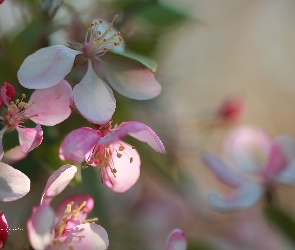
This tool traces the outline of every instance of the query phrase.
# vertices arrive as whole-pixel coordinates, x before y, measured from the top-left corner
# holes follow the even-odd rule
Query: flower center
[[[7,129],[11,131],[13,130],[18,126],[34,116],[38,116],[38,114],[31,116],[30,117],[26,116],[26,111],[34,104],[36,104],[34,102],[30,105],[22,100],[27,96],[24,94],[22,94],[22,98],[21,100],[17,99],[15,102],[11,101],[7,107],[7,108],[2,107],[2,116],[3,124],[9,128]]]
[[[123,41],[121,37],[120,36],[120,32],[113,32],[112,29],[114,23],[117,18],[117,14],[104,32],[103,25],[104,25],[102,19],[97,22],[91,23],[91,24],[87,31],[85,38],[84,47],[83,45],[82,51],[85,57],[92,58],[96,56],[100,56],[104,55],[107,51],[123,43]]]

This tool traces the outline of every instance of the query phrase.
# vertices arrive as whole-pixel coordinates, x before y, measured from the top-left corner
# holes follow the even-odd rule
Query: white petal
[[[22,64],[17,74],[20,83],[23,87],[31,89],[41,89],[51,87],[59,83],[70,71],[73,65],[76,56],[82,52],[71,49],[61,45],[57,45],[40,49],[26,58]]]
[[[103,124],[107,123],[111,119],[116,107],[116,101],[114,97],[113,93],[109,86],[98,77],[95,73],[92,67],[91,61],[89,61],[88,66],[88,70],[86,74],[79,84],[76,85],[73,90],[74,97],[74,101],[77,108],[83,117],[88,120],[96,124]]]
[[[240,188],[231,196],[227,197],[221,196],[218,194],[214,193],[210,193],[207,198],[209,205],[214,209],[221,212],[229,212],[233,211],[246,209],[251,207],[257,203],[262,196],[264,192],[264,188],[260,185],[253,184],[251,183]]]

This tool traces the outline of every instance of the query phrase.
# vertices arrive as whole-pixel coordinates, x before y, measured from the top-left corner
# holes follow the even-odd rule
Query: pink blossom
[[[6,241],[8,237],[8,224],[5,217],[4,213],[0,211],[0,249],[4,248]]]
[[[218,113],[217,111],[217,116],[222,122],[233,123],[239,120],[243,112],[244,106],[244,104],[242,100],[238,98],[229,98],[225,100],[219,108]]]
[[[60,45],[40,49],[25,59],[18,72],[18,78],[21,85],[27,88],[34,89],[41,89],[51,87],[55,85],[63,79],[70,71],[74,64],[85,64],[88,60],[88,70],[81,82],[76,85],[73,90],[75,105],[83,117],[96,124],[104,124],[110,121],[116,107],[116,102],[112,90],[95,72],[100,72],[102,67],[104,76],[112,87],[121,94],[134,99],[141,100],[145,100],[153,98],[161,92],[161,87],[153,75],[148,69],[138,62],[129,58],[108,53],[105,53],[109,50],[116,50],[121,52],[125,48],[121,46],[123,42],[119,32],[115,31],[113,27],[116,16],[107,28],[102,20],[100,20],[91,24],[86,34],[84,44],[69,43],[73,49]]]
[[[14,88],[10,84],[6,83],[1,88],[1,99],[6,106],[7,107],[2,106],[2,116],[0,116],[4,127],[0,132],[0,161],[2,158],[4,153],[2,143],[2,139],[5,132],[8,131],[17,130],[19,135],[19,141],[24,155],[39,146],[43,139],[43,132],[40,125],[54,126],[68,118],[71,113],[72,91],[71,86],[65,80],[61,80],[58,84],[50,88],[34,91],[28,103],[24,102],[25,95],[23,94],[21,100],[11,101],[15,94]],[[27,128],[22,125],[29,119],[36,123],[36,128]]]
[[[235,190],[233,194],[229,196],[225,196],[214,193],[210,193],[207,198],[210,205],[215,209],[221,211],[231,211],[235,210],[246,209],[257,203],[265,194],[267,199],[271,198],[275,183],[295,184],[295,142],[290,136],[286,135],[280,136],[271,142],[267,135],[259,129],[254,127],[241,127],[234,130],[229,136],[225,142],[225,151],[226,161],[221,160],[216,156],[210,153],[204,153],[202,157],[205,164],[216,176],[221,182]]]
[[[133,186],[139,177],[140,173],[140,158],[135,148],[126,143],[121,140],[127,134],[141,141],[148,143],[156,152],[165,153],[165,149],[160,139],[152,129],[146,125],[135,121],[123,122],[119,126],[112,128],[110,122],[104,125],[99,126],[97,130],[87,127],[82,127],[71,132],[66,136],[61,145],[59,152],[60,158],[63,160],[67,160],[82,163],[85,159],[86,163],[83,167],[90,165],[95,167],[98,166],[102,181],[110,188],[114,191],[119,193],[124,192]]]
[[[1,4],[6,0],[0,0],[0,4]]]
[[[174,229],[169,235],[167,239],[166,248],[166,250],[186,250],[187,248],[187,244],[186,239],[182,230],[178,229]]]
[[[27,223],[28,234],[30,242],[33,248],[37,250],[70,249],[76,249],[103,250],[107,249],[109,242],[107,232],[100,226],[92,223],[91,222],[97,221],[97,218],[91,219],[86,219],[88,214],[92,211],[94,204],[93,198],[86,194],[81,194],[68,197],[59,204],[55,211],[50,207],[50,203],[53,198],[64,190],[74,176],[77,170],[75,166],[69,165],[64,165],[50,176],[45,187],[42,197],[40,205],[34,208],[32,214]]]

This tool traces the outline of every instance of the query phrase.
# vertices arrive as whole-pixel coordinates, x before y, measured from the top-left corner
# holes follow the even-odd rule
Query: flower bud
[[[8,237],[8,224],[5,217],[3,212],[0,212],[0,249],[4,248],[4,246]]]

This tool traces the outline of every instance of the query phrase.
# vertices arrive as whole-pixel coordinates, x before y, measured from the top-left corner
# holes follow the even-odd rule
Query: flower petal
[[[186,239],[182,230],[178,229],[174,229],[169,235],[167,239],[166,248],[166,250],[186,250],[187,248],[187,243]]]
[[[85,201],[86,203],[86,205],[77,213],[75,218],[81,220],[79,221],[84,221],[87,217],[87,216],[92,210],[94,206],[94,201],[92,197],[90,195],[86,194],[79,194],[67,198],[65,199],[60,203],[59,204],[55,211],[55,215],[56,221],[59,221],[62,217],[63,216],[66,209],[67,209],[67,205],[71,202],[75,202],[74,203],[72,207],[79,206]]]
[[[30,242],[32,247],[37,250],[43,250],[50,244],[51,240],[51,229],[53,228],[55,220],[54,221],[55,216],[54,211],[47,205],[40,205],[39,207],[35,207],[33,210],[32,214],[27,223],[27,227],[29,239]]]
[[[23,159],[28,155],[22,152],[21,146],[17,146],[13,148],[6,152],[2,160],[3,163],[10,164],[10,165]]]
[[[77,170],[76,166],[74,166],[69,164],[61,167],[52,174],[49,178],[45,187],[43,195],[41,199],[41,204],[49,204],[52,199],[57,195],[61,193],[70,182],[73,178]]]
[[[0,249],[4,248],[6,241],[8,237],[8,233],[9,229],[7,221],[3,212],[0,212]]]
[[[250,174],[261,172],[267,161],[267,159],[271,145],[271,142],[267,135],[261,130],[255,127],[244,126],[233,130],[227,138],[225,142],[224,148],[225,152],[225,156],[232,161],[235,168],[239,171]]]
[[[77,108],[83,117],[88,120],[94,123],[99,124],[105,124],[111,119],[116,107],[116,101],[114,97],[113,93],[109,86],[96,75],[92,67],[90,59],[88,65],[88,70],[86,74],[79,84],[76,85],[73,90],[74,97],[74,101]]]
[[[85,127],[83,127],[78,129],[74,130],[68,134],[62,142],[59,151],[59,157],[63,160],[69,160],[71,161],[80,163],[84,161],[85,157],[85,156],[90,149],[94,147],[94,146],[100,138],[101,136],[100,132],[91,128]]]
[[[31,97],[28,103],[30,106],[26,112],[26,116],[31,117],[30,119],[37,123],[48,126],[53,126],[63,121],[69,117],[71,113],[71,108],[70,108],[72,101],[72,89],[69,83],[65,80],[61,80],[58,84],[52,87],[44,89],[36,90],[32,93]]]
[[[71,49],[61,45],[57,45],[49,47],[40,49],[26,58],[22,64],[17,74],[20,83],[23,87],[31,89],[39,89],[48,88],[53,86],[59,83],[70,71],[73,65],[76,56],[82,52]]]
[[[135,184],[139,177],[140,173],[140,164],[141,164],[139,155],[136,150],[131,147],[131,146],[127,144],[122,141],[115,142],[111,145],[113,154],[112,155],[112,162],[111,166],[113,166],[116,170],[115,177],[108,167],[103,174],[103,179],[105,184],[115,192],[119,193],[123,193],[129,189]],[[121,158],[117,157],[115,149],[120,152],[119,149],[120,146],[124,146],[124,149],[121,154]],[[132,160],[129,159],[132,157]]]
[[[119,140],[123,138],[127,134],[143,142],[147,142],[151,148],[152,147],[156,152],[163,153],[165,153],[165,148],[163,144],[159,138],[156,134],[151,128],[144,124],[139,122],[133,121],[129,122],[124,122],[119,125],[113,132],[103,137],[99,140],[99,144],[107,144],[118,141]]]
[[[246,183],[247,183],[245,179],[228,166],[221,160],[216,156],[210,153],[207,152],[202,154],[202,159],[206,166],[214,173],[218,180],[222,182],[222,183],[234,188],[237,188],[244,185]]]
[[[283,152],[278,144],[274,143],[273,143],[270,151],[268,161],[264,170],[262,173],[262,177],[263,175],[265,179],[269,181],[273,180],[275,177],[287,167],[287,160]]]
[[[3,145],[2,140],[3,142],[3,136],[6,130],[7,130],[7,126],[5,126],[0,132],[0,162],[3,157],[4,153]]]
[[[246,185],[238,189],[237,190],[232,196],[226,197],[221,196],[215,193],[210,193],[207,198],[209,205],[214,209],[221,212],[229,212],[233,211],[246,209],[251,207],[257,203],[262,196],[264,192],[264,188],[260,185],[252,184],[253,183]]]
[[[105,229],[99,225],[92,223],[86,223],[80,225],[73,228],[66,238],[62,248],[59,249],[67,249],[71,248],[68,246],[70,246],[74,249],[100,250],[104,250],[107,249],[109,244],[108,235]]]
[[[276,180],[279,182],[287,184],[295,184],[295,159],[293,162],[288,165],[288,167],[281,172],[280,173],[277,177]]]
[[[36,124],[36,127],[34,128],[24,128],[16,127],[17,132],[18,130],[19,140],[23,153],[25,154],[31,151],[40,145],[43,139],[43,132],[41,127],[40,124]]]
[[[294,138],[289,135],[283,135],[275,139],[274,143],[278,145],[282,151],[287,160],[288,163],[290,163],[294,160],[295,156],[295,143]]]
[[[140,63],[128,58],[121,56],[108,54],[104,58],[104,60],[101,60],[107,80],[114,89],[121,94],[127,97],[138,100],[144,100],[151,99],[155,97],[160,94],[161,90],[161,86],[155,78],[154,74],[147,68]]]
[[[4,163],[0,162],[0,201],[2,201],[7,202],[16,200],[21,198],[27,194],[29,192],[30,188],[30,179],[24,174],[18,170]]]

